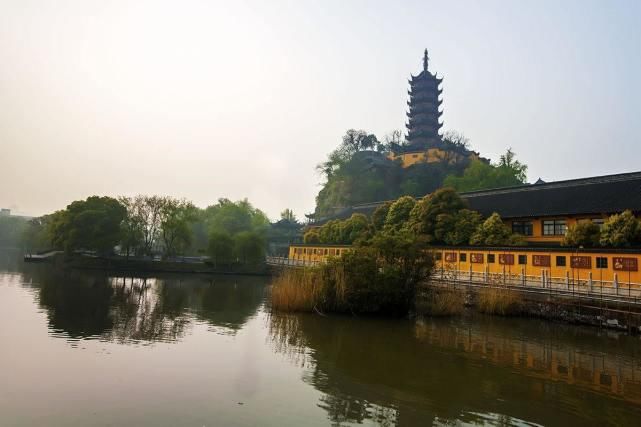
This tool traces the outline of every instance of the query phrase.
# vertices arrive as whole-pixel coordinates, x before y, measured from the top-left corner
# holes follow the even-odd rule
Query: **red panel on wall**
[[[514,263],[514,255],[512,254],[499,254],[499,264],[508,265],[513,265]]]
[[[638,271],[638,262],[636,258],[622,257],[613,257],[613,266],[614,270],[621,271]]]

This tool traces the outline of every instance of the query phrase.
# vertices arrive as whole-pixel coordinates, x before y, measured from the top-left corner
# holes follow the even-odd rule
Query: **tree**
[[[600,243],[600,229],[598,225],[590,221],[583,222],[580,222],[568,228],[562,245],[576,247],[580,246],[589,247],[598,246]]]
[[[526,180],[526,173],[527,167],[514,159],[514,154],[510,149],[506,154],[501,156],[501,161],[496,165],[489,164],[479,160],[473,160],[464,171],[462,176],[457,176],[453,174],[447,176],[444,181],[444,185],[454,188],[461,192],[512,186],[524,184]]]
[[[234,242],[231,236],[227,233],[216,231],[210,233],[208,241],[208,253],[215,265],[224,264],[228,263],[231,261],[234,248]]]
[[[629,246],[641,242],[641,227],[638,220],[629,209],[622,213],[610,216],[601,229],[600,243],[604,246],[618,247]]]
[[[126,209],[118,200],[108,197],[92,196],[83,201],[73,201],[66,209],[55,214],[50,229],[54,245],[69,251],[80,249],[93,250],[102,253],[106,253],[112,251],[115,245],[119,243],[121,236],[121,224],[126,216]]]
[[[291,209],[288,208],[283,211],[282,211],[280,215],[281,219],[286,221],[295,223],[297,221],[296,217]]]
[[[304,234],[303,238],[303,242],[306,244],[316,244],[321,243],[320,235],[318,230],[314,228],[309,230]]]
[[[137,210],[138,208],[134,199],[127,197],[121,197],[117,200],[126,208],[126,214],[124,219],[121,224],[121,248],[125,250],[126,255],[128,258],[131,252],[140,252],[144,245],[144,225],[142,219]]]
[[[510,245],[514,243],[515,239],[511,231],[503,222],[501,218],[497,213],[494,213],[484,221],[477,229],[470,239],[470,243],[473,245],[495,246]]]
[[[469,244],[471,238],[478,228],[482,221],[481,216],[478,212],[467,209],[462,209],[454,214],[442,214],[438,216],[435,229],[435,235],[436,241],[444,243],[447,245],[464,245]]]
[[[341,222],[340,227],[340,243],[345,244],[352,244],[358,240],[366,240],[370,235],[370,224],[368,218],[364,214],[354,213],[350,218]]]
[[[451,223],[455,222],[453,216],[457,214],[460,210],[466,208],[466,204],[452,188],[442,188],[427,196],[420,200],[412,210],[410,214],[410,222],[409,226],[415,233],[425,235],[429,242],[434,242],[443,241],[446,233],[449,228],[443,228],[445,224]],[[439,224],[439,216],[441,216],[441,220]],[[443,214],[449,216],[444,218]],[[439,227],[437,233],[437,226]]]
[[[383,229],[389,210],[393,202],[386,202],[376,208],[372,215],[371,219],[372,225],[375,231],[379,231]]]
[[[124,204],[127,213],[126,218],[127,224],[124,225],[126,233],[124,237],[127,241],[124,247],[132,247],[147,255],[151,254],[155,245],[159,240],[162,224],[163,210],[169,198],[155,195],[153,196],[137,195],[133,199],[125,198],[120,199]]]
[[[238,233],[234,237],[234,251],[238,259],[245,264],[254,264],[259,262],[264,258],[265,248],[265,241],[263,237],[256,232],[248,231],[243,231]]]
[[[196,220],[196,209],[194,205],[184,200],[179,200],[167,197],[161,211],[161,236],[164,248],[164,256],[174,256],[179,252],[185,250],[191,242],[192,236],[191,224]]]
[[[392,203],[387,214],[385,222],[385,228],[390,229],[399,229],[406,226],[410,216],[410,214],[415,207],[417,202],[412,196],[403,196]]]

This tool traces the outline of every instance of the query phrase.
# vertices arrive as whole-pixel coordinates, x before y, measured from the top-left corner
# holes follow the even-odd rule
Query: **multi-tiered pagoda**
[[[408,102],[409,110],[407,114],[409,121],[406,125],[408,131],[407,138],[407,149],[412,150],[424,150],[431,147],[438,146],[441,141],[441,137],[439,133],[442,123],[438,120],[442,114],[440,108],[442,101],[439,97],[443,91],[439,86],[443,79],[428,71],[428,63],[429,59],[427,49],[424,51],[423,66],[423,71],[417,76],[411,76],[409,93],[410,99]]]

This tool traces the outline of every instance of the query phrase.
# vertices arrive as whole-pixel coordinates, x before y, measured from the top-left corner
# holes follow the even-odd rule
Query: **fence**
[[[432,276],[432,282],[443,285],[461,285],[471,287],[487,287],[508,288],[529,293],[557,295],[567,297],[573,297],[579,299],[597,299],[605,301],[630,303],[641,305],[641,284],[622,280],[615,273],[613,281],[607,281],[593,278],[591,272],[586,279],[580,279],[567,272],[565,277],[551,277],[549,270],[543,270],[540,276],[526,275],[523,269],[519,275],[512,272],[490,273],[487,267],[481,272],[459,270],[445,267],[435,270]]]

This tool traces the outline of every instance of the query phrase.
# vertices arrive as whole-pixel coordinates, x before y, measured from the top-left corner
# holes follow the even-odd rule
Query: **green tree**
[[[171,198],[166,198],[161,213],[161,238],[163,243],[165,256],[173,256],[184,250],[190,245],[192,237],[192,231],[191,224],[197,219],[197,210],[193,204],[184,200],[179,200]]]
[[[296,216],[292,210],[288,208],[286,208],[286,209],[282,211],[280,215],[281,219],[290,222],[297,222]]]
[[[506,153],[501,156],[498,164],[489,164],[480,160],[473,160],[464,171],[462,176],[458,176],[451,174],[446,177],[443,184],[453,188],[460,192],[512,186],[524,184],[526,181],[527,166],[515,159],[515,153],[509,148]]]
[[[397,230],[407,226],[408,220],[410,219],[410,215],[417,203],[413,197],[409,196],[403,196],[392,203],[387,214],[385,221],[385,228]]]
[[[638,220],[629,209],[622,213],[610,216],[601,229],[600,243],[604,246],[619,247],[630,246],[641,242],[641,228]]]
[[[111,252],[116,244],[120,243],[121,233],[121,224],[126,216],[126,209],[118,200],[108,197],[92,196],[83,201],[73,201],[63,212],[54,214],[55,218],[51,226],[52,240],[55,246],[70,251],[80,249],[93,250],[103,253]]]
[[[213,231],[209,234],[208,245],[208,253],[215,265],[217,266],[221,264],[228,264],[232,259],[234,247],[234,241],[228,233],[217,231]]]
[[[373,211],[371,219],[372,225],[375,231],[379,231],[383,229],[390,208],[393,202],[385,202]]]
[[[503,222],[501,218],[497,213],[494,213],[484,221],[477,229],[470,239],[470,243],[474,245],[493,246],[510,245],[515,242],[515,238],[510,230]]]
[[[265,240],[259,233],[251,231],[241,231],[234,236],[234,251],[238,259],[244,264],[255,264],[264,259],[265,249]]]
[[[448,245],[464,245],[469,244],[471,238],[478,228],[482,221],[481,215],[478,212],[467,209],[462,209],[453,214],[446,213],[437,216],[436,224],[434,234],[436,242],[440,243],[444,243]]]
[[[358,240],[366,240],[370,235],[370,224],[368,218],[364,214],[354,213],[350,218],[341,222],[340,227],[340,243],[345,244],[351,244]]]
[[[429,242],[443,242],[446,234],[456,221],[454,216],[462,209],[466,208],[466,204],[453,188],[442,188],[418,201],[410,214],[410,228],[416,233],[424,235]]]
[[[600,229],[598,225],[590,221],[583,222],[580,222],[568,228],[562,245],[576,247],[581,246],[588,247],[599,246],[600,242]]]
[[[304,233],[303,240],[304,244],[316,244],[321,243],[319,231],[316,229],[310,229]]]
[[[23,237],[26,231],[29,227],[29,223],[28,220],[22,217],[14,216],[0,216],[0,247],[19,247],[23,242]]]

